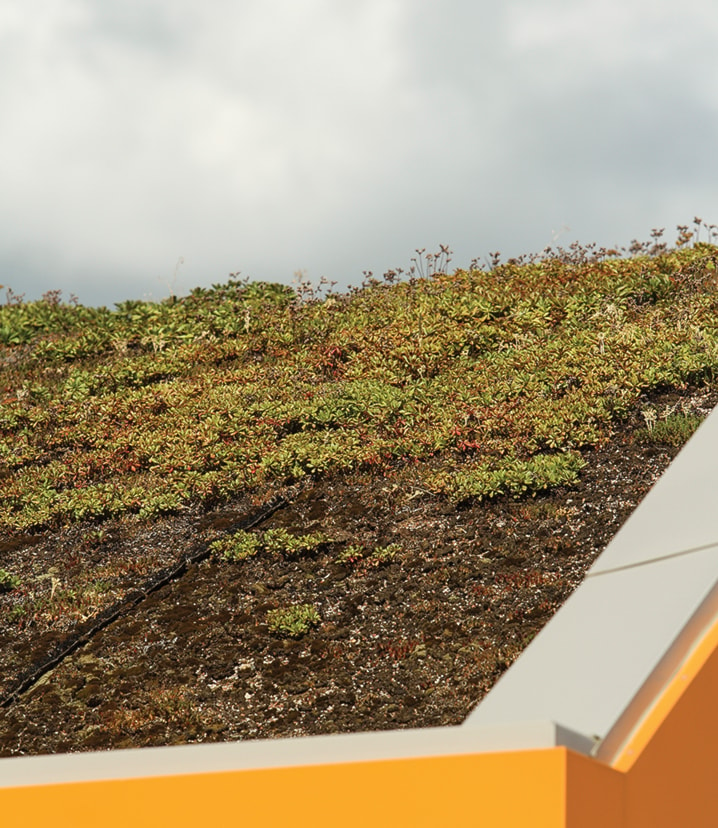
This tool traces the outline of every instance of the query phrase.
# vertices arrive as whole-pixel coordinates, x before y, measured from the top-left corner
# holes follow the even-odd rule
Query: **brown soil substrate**
[[[587,569],[675,455],[676,447],[635,442],[631,434],[644,423],[637,411],[604,445],[585,453],[588,464],[577,485],[532,498],[454,505],[421,489],[410,466],[380,476],[366,472],[302,483],[253,501],[246,497],[207,514],[192,511],[148,524],[128,522],[85,526],[0,543],[0,566],[22,577],[23,588],[0,597],[0,756],[459,724],[583,578]],[[332,539],[312,554],[295,559],[263,554],[234,564],[206,555],[207,543],[221,532],[262,516],[262,506],[278,495],[284,498],[255,528],[285,528],[294,534],[321,531]],[[309,603],[318,609],[322,623],[297,639],[272,633],[266,621],[269,610]],[[338,555],[351,543],[401,546],[393,562],[339,564]],[[696,389],[653,397],[659,410],[681,400],[705,415],[718,400],[716,393]]]

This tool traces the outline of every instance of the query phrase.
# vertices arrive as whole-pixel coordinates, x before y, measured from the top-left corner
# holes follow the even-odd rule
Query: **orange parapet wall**
[[[698,644],[640,724],[635,733],[612,763],[626,778],[625,805],[625,828],[670,828],[681,826],[714,828],[718,823],[718,625],[716,622]]]
[[[128,826],[171,826],[178,828],[207,825],[290,826],[297,828],[364,828],[372,826],[452,826],[509,826],[599,828],[621,824],[622,795],[621,774],[561,747],[552,749],[242,771],[22,787],[0,790],[0,809],[4,824],[61,828],[124,828]]]

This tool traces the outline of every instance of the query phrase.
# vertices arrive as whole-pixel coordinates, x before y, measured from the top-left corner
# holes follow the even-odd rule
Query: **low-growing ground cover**
[[[626,259],[611,251],[578,250],[471,271],[388,274],[344,295],[316,297],[278,285],[230,282],[162,303],[125,302],[114,311],[64,303],[54,294],[35,304],[9,299],[0,316],[0,755],[105,747],[459,723],[582,578],[589,565],[716,401],[718,249],[707,244],[684,245],[674,250],[645,247]]]

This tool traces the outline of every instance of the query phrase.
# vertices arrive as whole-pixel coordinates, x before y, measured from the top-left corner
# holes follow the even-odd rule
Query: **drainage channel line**
[[[132,591],[124,598],[105,610],[92,620],[88,628],[71,635],[58,645],[58,650],[43,662],[33,667],[16,681],[12,689],[0,699],[0,708],[7,708],[32,687],[44,676],[77,650],[89,643],[94,636],[165,585],[183,576],[189,567],[202,561],[209,557],[211,552],[209,543],[203,543],[197,550],[174,565],[155,573],[140,587]],[[223,534],[230,534],[255,527],[277,511],[287,506],[290,502],[280,495],[269,501],[262,509],[228,528]]]

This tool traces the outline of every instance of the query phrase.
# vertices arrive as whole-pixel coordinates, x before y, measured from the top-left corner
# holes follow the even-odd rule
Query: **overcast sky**
[[[0,283],[32,299],[53,288],[75,293],[84,304],[110,304],[129,298],[157,298],[226,280],[230,272],[289,284],[298,270],[317,282],[322,275],[344,286],[361,282],[362,271],[408,266],[416,248],[449,244],[457,267],[500,249],[506,257],[575,241],[612,245],[648,238],[653,227],[666,227],[667,241],[696,216],[718,223],[718,13],[712,0],[307,0],[6,0],[0,4]]]

